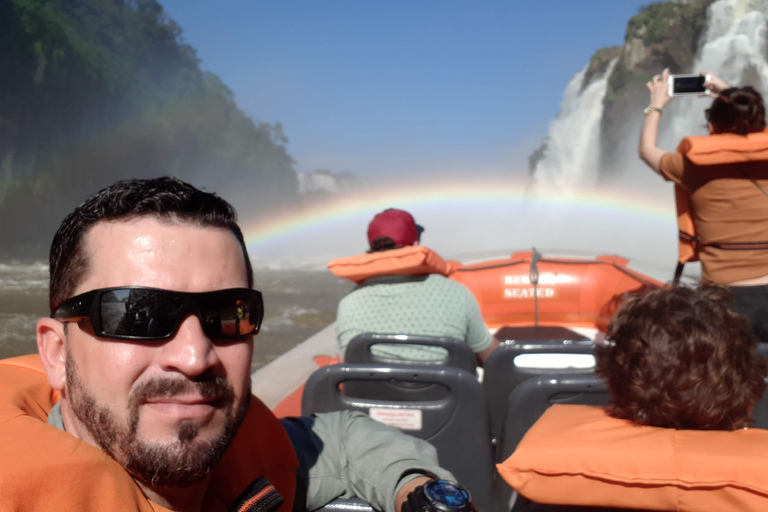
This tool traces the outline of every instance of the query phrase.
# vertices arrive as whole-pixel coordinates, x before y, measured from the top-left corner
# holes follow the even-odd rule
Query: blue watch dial
[[[465,507],[470,501],[470,497],[467,491],[451,482],[446,480],[430,480],[425,484],[424,489],[426,495],[428,499],[444,505],[451,508],[459,509]]]

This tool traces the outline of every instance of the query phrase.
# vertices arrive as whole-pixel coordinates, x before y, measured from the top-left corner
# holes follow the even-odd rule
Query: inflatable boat
[[[632,269],[627,259],[613,255],[600,255],[593,258],[561,256],[545,256],[533,250],[516,252],[508,257],[464,264],[456,261],[449,261],[449,277],[465,285],[476,297],[488,329],[502,342],[511,341],[506,333],[516,332],[525,327],[561,327],[591,340],[598,339],[620,302],[629,295],[643,292],[664,285],[661,281]],[[254,373],[252,391],[280,416],[299,415],[303,386],[309,376],[319,368],[337,362],[334,324],[333,323]]]

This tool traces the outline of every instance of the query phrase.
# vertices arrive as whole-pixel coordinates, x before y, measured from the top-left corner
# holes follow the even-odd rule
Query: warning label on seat
[[[370,408],[369,413],[371,418],[380,422],[397,428],[401,430],[422,430],[422,411],[417,409],[410,409],[406,410],[400,409],[378,408]]]

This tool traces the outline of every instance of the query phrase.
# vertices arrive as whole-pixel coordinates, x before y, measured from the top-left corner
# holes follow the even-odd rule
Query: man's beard
[[[245,393],[242,401],[235,410],[235,399],[232,387],[224,377],[216,376],[194,381],[182,378],[168,379],[156,378],[143,383],[133,392],[129,400],[127,424],[121,426],[110,408],[97,403],[94,397],[85,390],[79,378],[78,371],[71,355],[67,349],[66,363],[67,400],[73,413],[84,426],[100,448],[108,454],[136,478],[153,487],[186,487],[205,477],[219,462],[235,436],[248,410],[250,402],[250,392]],[[214,399],[224,410],[224,421],[222,433],[213,439],[198,440],[198,426],[191,420],[184,420],[180,424],[177,438],[169,442],[154,444],[141,439],[137,435],[140,404],[150,398],[169,398],[187,391],[199,393],[202,397]]]

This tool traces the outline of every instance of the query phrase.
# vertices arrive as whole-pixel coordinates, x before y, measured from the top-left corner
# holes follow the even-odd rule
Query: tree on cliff
[[[39,256],[65,213],[95,190],[118,179],[172,174],[218,191],[231,190],[257,207],[266,208],[296,195],[297,181],[292,160],[284,148],[286,139],[280,126],[253,122],[238,109],[229,90],[215,74],[201,71],[194,49],[182,41],[181,31],[156,0],[0,0],[0,201],[0,256]]]

